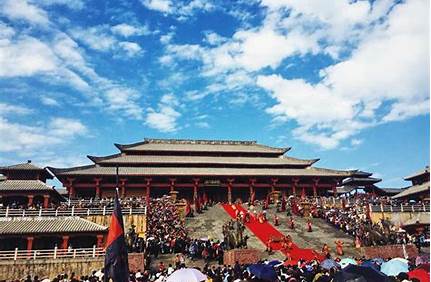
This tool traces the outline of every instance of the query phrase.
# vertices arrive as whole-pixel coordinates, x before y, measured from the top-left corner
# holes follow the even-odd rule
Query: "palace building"
[[[358,171],[346,171],[322,168],[313,166],[319,159],[304,160],[285,155],[291,148],[277,148],[259,144],[254,141],[202,140],[146,139],[144,141],[132,144],[114,144],[121,152],[107,156],[87,156],[94,164],[85,166],[66,168],[48,168],[63,184],[67,188],[70,198],[79,197],[111,197],[118,182],[121,197],[157,197],[176,191],[177,197],[192,200],[204,195],[216,201],[229,202],[239,199],[246,201],[253,197],[257,199],[265,199],[270,192],[278,191],[286,195],[316,196],[334,192],[344,179],[355,179],[371,185],[376,182],[366,180],[371,174]]]
[[[9,166],[0,167],[0,204],[7,206],[14,204],[28,206],[38,205],[47,209],[51,203],[57,203],[63,199],[56,189],[46,184],[46,179],[53,179],[53,176],[45,169],[34,165],[30,160],[25,163],[22,163]]]

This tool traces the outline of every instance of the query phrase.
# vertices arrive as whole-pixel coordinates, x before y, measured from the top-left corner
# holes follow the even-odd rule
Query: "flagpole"
[[[116,166],[116,188],[118,192],[118,188],[119,176],[119,168],[120,167]]]

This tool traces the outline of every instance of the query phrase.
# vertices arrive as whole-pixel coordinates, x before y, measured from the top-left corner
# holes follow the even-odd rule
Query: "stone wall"
[[[371,219],[373,223],[377,223],[381,221],[379,220],[383,218],[389,220],[394,224],[399,226],[408,221],[411,221],[412,219],[422,221],[426,222],[424,221],[431,216],[429,212],[371,212]]]
[[[65,273],[69,275],[73,272],[80,276],[81,275],[86,275],[91,274],[93,270],[97,270],[102,268],[104,263],[104,257],[100,257],[96,258],[79,258],[71,259],[73,258],[61,259],[40,259],[34,260],[30,259],[26,260],[8,261],[0,261],[0,280],[24,279],[28,275],[34,276],[38,274],[40,281],[42,277],[52,279],[58,275],[58,274]]]
[[[258,250],[254,249],[232,249],[234,250],[225,251],[223,259],[223,263],[226,265],[234,265],[237,260],[240,264],[250,264],[258,262],[262,257],[262,252]]]
[[[5,280],[9,281],[15,279],[24,279],[27,275],[31,275],[32,278],[38,274],[40,281],[42,277],[52,279],[59,274],[68,274],[69,278],[73,271],[79,277],[82,275],[89,275],[95,270],[100,270],[104,264],[104,256],[100,257],[92,258],[81,258],[45,259],[40,259],[34,260],[30,259],[26,260],[8,261],[0,261],[0,281]],[[129,267],[130,271],[136,271],[139,269],[144,269],[144,258],[142,253],[137,253],[135,254],[129,254]]]
[[[136,226],[134,230],[138,233],[145,233],[146,229],[146,216],[143,214],[127,214],[127,209],[123,210],[123,216],[125,228],[125,230],[126,234],[129,228],[132,224]],[[111,215],[92,215],[88,216],[83,216],[83,218],[104,226],[109,226],[110,224],[111,219]]]
[[[405,251],[409,258],[418,256],[418,251],[415,245],[405,245],[405,249],[403,249],[403,245],[387,245],[385,246],[366,247],[362,247],[358,250],[361,256],[365,256],[367,259],[379,257],[382,258],[392,258],[399,257],[404,258],[404,250],[406,250]]]

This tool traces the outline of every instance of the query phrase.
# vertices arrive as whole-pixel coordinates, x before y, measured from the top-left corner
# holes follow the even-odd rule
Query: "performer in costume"
[[[329,246],[325,243],[322,248],[322,252],[325,257],[329,257],[330,255],[330,250]]]
[[[336,247],[336,251],[338,256],[340,256],[344,255],[343,248],[343,242],[341,240],[337,240],[335,241]]]

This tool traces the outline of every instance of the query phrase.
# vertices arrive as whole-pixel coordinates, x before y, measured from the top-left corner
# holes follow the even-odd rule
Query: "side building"
[[[0,204],[4,207],[18,208],[23,207],[27,208],[30,207],[39,207],[48,208],[51,204],[60,202],[63,198],[53,187],[46,184],[46,179],[53,179],[53,175],[48,171],[35,165],[29,160],[28,162],[8,166],[0,167],[0,172],[2,176],[0,178]]]
[[[357,181],[361,179],[365,186],[374,184],[373,179],[367,181],[371,174],[354,170],[348,171],[314,167],[318,159],[304,160],[285,155],[291,148],[277,148],[259,144],[255,141],[205,140],[149,139],[144,141],[128,145],[114,144],[121,152],[107,156],[87,156],[94,163],[86,166],[67,168],[48,167],[51,172],[61,181],[68,191],[70,198],[81,197],[112,197],[116,183],[116,171],[118,166],[118,185],[122,197],[157,197],[174,192],[180,198],[192,200],[202,197],[222,202],[230,202],[240,199],[245,202],[252,197],[263,200],[269,193],[277,191],[286,195],[317,196],[334,192],[343,179],[351,178]]]

